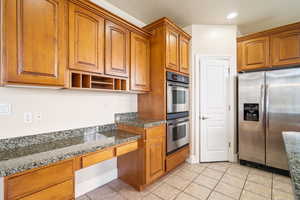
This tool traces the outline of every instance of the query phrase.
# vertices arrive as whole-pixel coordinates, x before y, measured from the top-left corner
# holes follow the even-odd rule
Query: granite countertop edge
[[[26,156],[25,157],[17,158],[11,160],[3,161],[1,162],[12,162],[12,165],[8,164],[3,166],[0,165],[0,177],[10,176],[11,175],[33,169],[45,166],[61,161],[65,160],[70,159],[77,156],[81,156],[85,154],[95,152],[107,148],[127,143],[136,141],[142,136],[132,134],[128,132],[131,136],[120,140],[116,142],[107,143],[103,144],[103,141],[98,141],[91,144],[82,144],[74,145],[67,147],[59,149],[52,150],[45,152],[39,153],[37,154],[42,155],[47,158],[39,159],[34,159],[35,154]],[[97,133],[100,134],[102,133]]]
[[[165,124],[166,122],[166,120],[150,120],[136,119],[133,119],[129,120],[121,121],[117,122],[117,124],[121,124],[131,126],[143,128],[150,128],[161,125],[161,124]]]

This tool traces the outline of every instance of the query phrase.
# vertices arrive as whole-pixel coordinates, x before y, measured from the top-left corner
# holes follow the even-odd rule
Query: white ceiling
[[[240,34],[247,34],[275,27],[300,21],[300,0],[107,0],[107,1],[136,18],[146,23],[147,24],[157,19],[165,16],[171,19],[180,26],[183,27],[193,24],[237,24],[239,27]],[[226,17],[230,12],[238,12],[239,16],[233,20],[227,20]]]

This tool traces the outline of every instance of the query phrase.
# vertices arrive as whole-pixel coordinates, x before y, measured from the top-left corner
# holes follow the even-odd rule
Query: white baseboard
[[[195,155],[190,155],[186,161],[187,162],[191,164],[195,164],[199,163],[199,161],[196,157]]]

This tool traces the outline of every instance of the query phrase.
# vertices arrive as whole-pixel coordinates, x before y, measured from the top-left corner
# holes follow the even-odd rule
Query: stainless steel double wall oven
[[[167,121],[168,119],[167,126],[168,124],[167,131],[167,153],[169,154],[189,144],[190,136],[189,138],[190,133],[189,112],[189,78],[190,77],[171,72],[167,72]]]

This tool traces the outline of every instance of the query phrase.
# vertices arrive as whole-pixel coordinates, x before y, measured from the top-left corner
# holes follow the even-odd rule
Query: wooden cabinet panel
[[[184,36],[180,36],[180,72],[184,73],[189,74],[189,41],[188,39],[183,37]]]
[[[139,147],[138,151],[135,151],[122,156],[118,157],[118,170],[119,178],[128,184],[129,184],[139,190],[142,190],[147,185],[151,183],[160,177],[165,173],[165,156],[166,152],[165,148],[166,140],[166,129],[165,125],[162,125],[145,129],[128,126],[120,125],[118,127],[119,129],[139,134],[143,137],[139,141]]]
[[[147,130],[146,135],[146,182],[149,183],[156,179],[164,174],[165,168],[165,133],[164,126],[158,126],[160,127],[155,127],[151,129]]]
[[[130,50],[129,48],[130,44],[130,31],[125,28],[121,26],[115,24],[109,21],[106,21],[106,37],[105,44],[106,48],[105,53],[105,73],[109,75],[113,75],[117,76],[128,77],[129,73]]]
[[[166,68],[177,71],[179,71],[179,33],[178,33],[170,28],[167,27],[166,32]]]
[[[116,148],[116,156],[124,155],[124,154],[134,151],[138,149],[138,142],[134,142],[132,143],[131,143],[124,145],[121,146]]]
[[[300,29],[296,29],[298,30],[287,31],[282,33],[276,34],[271,36],[271,49],[272,61],[272,65],[277,66],[296,64],[300,64]]]
[[[69,200],[73,199],[74,195],[73,194],[74,187],[73,183],[73,179],[69,180],[60,184],[58,184],[36,193],[22,198],[19,200]]]
[[[242,42],[242,63],[241,70],[248,70],[262,68],[269,67],[269,37],[262,37],[254,39]]]
[[[131,90],[142,91],[149,91],[150,89],[150,43],[149,39],[135,33],[131,33],[131,78],[130,76],[131,82]]]
[[[95,14],[72,3],[70,3],[69,6],[69,60],[70,68],[77,70],[86,71],[90,72],[103,73],[104,67],[104,19]]]
[[[103,150],[105,151],[98,152],[82,157],[82,166],[83,168],[86,167],[99,163],[106,160],[110,159],[114,157],[114,149],[109,149],[107,150]]]
[[[175,168],[182,163],[188,158],[189,152],[189,146],[186,146],[178,151],[168,156],[167,155],[166,162],[166,171],[169,171]]]
[[[242,63],[242,42],[238,42],[237,45],[237,70],[238,72],[242,71],[242,66],[243,68]]]
[[[64,84],[64,75],[66,68],[66,37],[65,10],[66,6],[64,0],[5,0],[6,25],[5,30],[6,53],[5,68],[6,75],[5,80],[6,82],[44,85],[63,86]]]
[[[35,192],[39,191],[53,185],[60,183],[73,177],[73,160],[70,160],[47,167],[43,168],[14,177],[8,179],[7,184],[7,195],[8,199],[14,199],[19,196],[23,196]]]

